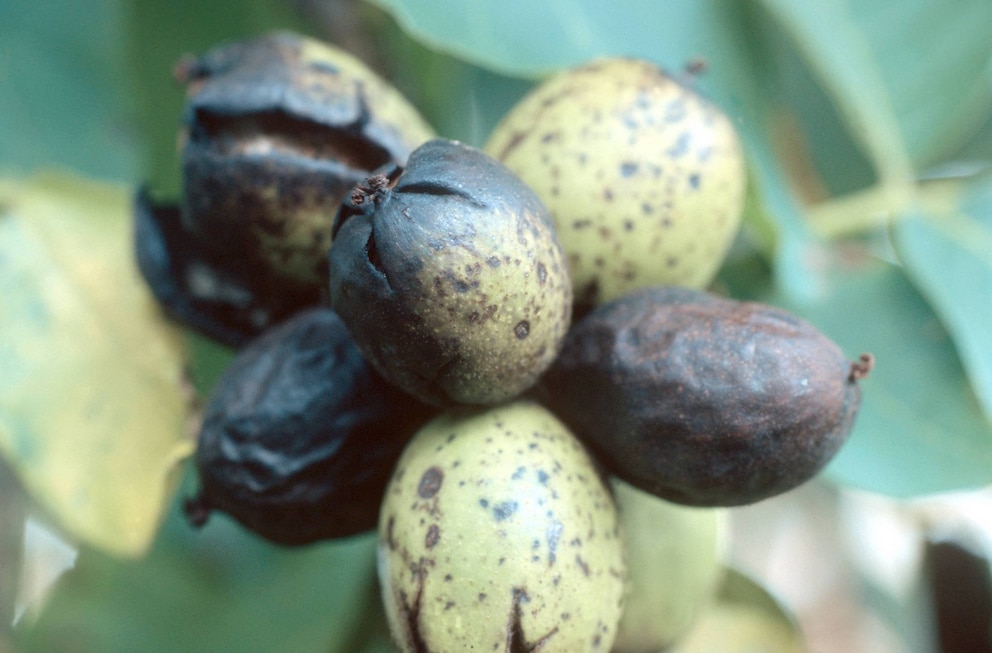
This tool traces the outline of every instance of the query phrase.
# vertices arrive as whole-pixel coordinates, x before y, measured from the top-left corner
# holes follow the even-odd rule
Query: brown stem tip
[[[875,363],[875,359],[873,355],[869,353],[864,353],[860,355],[859,359],[851,364],[850,372],[848,378],[850,382],[856,382],[867,377],[873,369]]]
[[[365,181],[354,188],[350,196],[353,204],[357,205],[361,205],[366,201],[370,199],[374,200],[383,196],[390,185],[390,179],[384,174],[381,173],[368,177]]]
[[[377,192],[385,190],[389,187],[390,181],[387,175],[379,173],[369,177],[366,181],[367,185],[371,192]]]

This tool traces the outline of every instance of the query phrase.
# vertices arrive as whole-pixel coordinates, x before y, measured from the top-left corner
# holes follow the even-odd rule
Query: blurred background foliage
[[[119,203],[141,184],[163,198],[180,194],[176,138],[183,93],[170,74],[181,55],[202,52],[219,42],[284,27],[329,40],[356,54],[399,87],[443,135],[480,146],[501,116],[542,76],[599,55],[646,57],[677,73],[691,62],[706,62],[697,86],[734,117],[744,139],[752,178],[745,226],[717,285],[722,292],[788,307],[806,317],[840,343],[851,358],[870,350],[877,358],[855,433],[824,475],[831,484],[901,498],[987,486],[992,478],[992,89],[992,4],[986,0],[755,0],[747,3],[722,0],[500,0],[73,0],[0,3],[0,214],[0,354],[16,359],[16,325],[29,302],[14,300],[13,235],[30,232],[25,197],[56,175],[85,203],[106,192]],[[17,367],[0,364],[0,440],[9,470],[0,515],[36,513],[80,543],[77,563],[39,613],[21,621],[11,645],[29,651],[250,651],[389,650],[376,606],[372,539],[366,536],[297,551],[275,550],[219,517],[200,533],[190,532],[170,499],[150,509],[164,522],[144,556],[117,557],[59,517],[74,507],[45,493],[55,476],[31,477],[32,458],[9,443],[16,430],[61,399],[40,395],[29,405],[11,403]],[[175,354],[189,364],[200,394],[206,393],[231,353],[189,334]],[[10,588],[23,580],[13,552],[0,565],[0,617],[12,614]],[[129,422],[113,432],[140,445],[154,430]],[[6,519],[0,549],[23,536],[23,519]],[[102,378],[54,361],[50,373]],[[73,445],[38,431],[39,448]],[[122,343],[109,367],[136,355]],[[117,208],[117,231],[127,230],[126,209]],[[150,481],[167,484],[160,464]],[[94,485],[115,483],[102,473]]]

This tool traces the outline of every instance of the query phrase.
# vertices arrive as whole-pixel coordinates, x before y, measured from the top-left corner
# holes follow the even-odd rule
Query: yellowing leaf
[[[179,333],[164,323],[133,262],[129,191],[125,189],[61,176],[47,175],[24,181],[0,180],[0,454],[6,457],[30,493],[72,535],[115,554],[138,555],[149,546],[174,489],[176,463],[191,452],[194,443],[185,436],[186,401],[182,389],[182,343]]]

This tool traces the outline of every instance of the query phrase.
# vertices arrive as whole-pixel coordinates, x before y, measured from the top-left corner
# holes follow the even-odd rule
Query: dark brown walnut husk
[[[327,308],[303,311],[241,350],[214,389],[205,410],[195,457],[201,487],[199,495],[187,502],[187,513],[194,525],[204,523],[212,509],[226,512],[248,529],[270,541],[285,545],[299,545],[358,534],[374,527],[387,480],[408,439],[434,412],[386,383],[364,362],[337,315]]]
[[[220,45],[200,57],[184,59],[176,67],[176,78],[187,86],[187,99],[183,115],[182,150],[183,195],[181,210],[184,225],[215,262],[264,298],[287,292],[317,300],[326,287],[326,254],[330,244],[330,227],[340,201],[359,182],[384,163],[404,163],[410,152],[434,133],[399,92],[350,55],[327,44],[287,32],[275,32],[251,39]]]
[[[857,381],[868,373],[873,360],[867,355],[853,365],[835,344],[810,324],[781,309],[757,303],[729,300],[696,291],[672,288],[646,288],[598,308],[574,326],[557,361],[541,381],[542,398],[593,447],[609,469],[621,479],[665,499],[684,504],[704,506],[736,506],[755,502],[798,486],[818,473],[841,447],[850,432],[862,397]]]
[[[492,405],[508,400],[530,388],[555,357],[570,323],[572,295],[564,254],[548,213],[533,191],[502,164],[482,151],[448,139],[432,139],[413,152],[406,167],[386,169],[359,186],[339,211],[329,257],[331,305],[344,320],[366,358],[387,379],[426,402],[438,405]]]
[[[135,254],[139,270],[159,304],[169,317],[224,345],[238,349],[274,325],[314,302],[314,298],[306,294],[295,294],[290,290],[263,296],[253,291],[245,281],[231,273],[223,264],[212,260],[182,223],[176,203],[155,203],[143,189],[136,194],[133,210]]]

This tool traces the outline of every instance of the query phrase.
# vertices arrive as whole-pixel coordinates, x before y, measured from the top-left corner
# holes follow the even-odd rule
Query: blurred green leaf
[[[370,534],[294,550],[269,545],[219,513],[200,531],[193,531],[176,505],[150,553],[138,561],[108,557],[92,549],[81,550],[76,567],[59,582],[37,622],[20,626],[17,640],[25,653],[60,651],[84,653],[174,653],[181,650],[202,653],[356,653],[351,645],[365,613],[375,611],[378,598],[374,567],[375,536]]]
[[[713,0],[671,0],[662,4],[649,0],[626,0],[612,3],[557,0],[539,3],[522,0],[481,0],[469,3],[452,0],[369,0],[392,13],[403,28],[429,47],[508,76],[535,78],[603,55],[641,56],[678,73],[689,60],[702,56],[710,65],[708,73],[695,81],[732,112],[747,106],[744,95],[749,94],[753,76],[739,74],[749,63],[745,52],[749,45],[743,28],[751,18],[745,6]]]
[[[898,251],[908,273],[937,312],[952,335],[979,400],[992,425],[992,284],[992,178],[983,178],[968,189],[959,206],[943,215],[917,213],[906,216],[896,222],[894,233]]]
[[[498,121],[532,87],[533,81],[503,75],[427,48],[390,22],[383,43],[388,49],[394,75],[404,88],[412,103],[422,111],[430,124],[443,136],[481,147]]]
[[[187,330],[185,334],[188,351],[189,373],[190,379],[197,393],[202,397],[208,396],[212,388],[220,378],[237,352],[195,331]]]
[[[374,601],[370,601],[362,615],[361,621],[355,629],[354,636],[346,645],[341,648],[342,653],[396,653],[399,649],[393,642],[380,591],[375,591]]]
[[[836,2],[803,2],[795,0],[763,0],[763,5],[790,33],[845,118],[855,138],[860,141],[883,179],[903,183],[911,177],[911,166],[884,81],[869,40],[850,12],[848,4]]]
[[[765,101],[776,107],[779,116],[774,122],[782,143],[780,156],[794,167],[793,176],[797,178],[807,199],[819,201],[830,195],[841,195],[863,189],[877,182],[877,175],[861,144],[855,140],[836,104],[805,62],[801,50],[785,27],[772,20],[764,20],[755,27],[759,31],[755,34],[757,66],[766,80],[765,87],[769,89]]]
[[[149,545],[174,488],[171,478],[177,461],[190,453],[193,443],[183,434],[188,404],[182,388],[183,349],[177,332],[163,322],[157,306],[138,273],[131,253],[131,193],[125,189],[58,175],[23,181],[0,180],[0,359],[0,453],[8,459],[28,491],[74,536],[118,554],[138,554]]]
[[[953,343],[938,318],[898,267],[878,262],[862,262],[858,268],[833,271],[826,297],[814,305],[792,307],[832,337],[852,359],[862,352],[872,352],[878,361],[872,374],[862,382],[863,404],[853,434],[826,472],[841,483],[900,497],[983,486],[992,481],[992,426],[985,420],[959,360]]]
[[[0,41],[0,170],[23,174],[54,165],[66,166],[88,175],[121,180],[134,180],[137,168],[139,142],[130,113],[130,98],[124,83],[124,34],[120,3],[115,0],[79,0],[67,3],[60,0],[39,0],[35,2],[0,2],[0,23],[2,30]]]
[[[176,197],[180,191],[180,164],[177,147],[185,90],[173,80],[172,70],[183,55],[198,55],[223,42],[252,36],[266,31],[284,28],[306,33],[308,27],[293,10],[291,4],[277,0],[212,0],[205,2],[194,0],[120,0],[127,39],[117,57],[128,65],[120,86],[133,97],[135,118],[144,146],[139,174],[141,182],[149,184],[160,197]]]
[[[64,166],[87,175],[136,183],[148,180],[165,195],[179,192],[179,172],[176,142],[183,91],[172,81],[171,69],[181,55],[200,52],[222,41],[282,27],[305,30],[306,26],[289,5],[277,0],[213,0],[209,2],[150,0],[79,0],[68,3],[57,0],[0,3],[0,23],[3,27],[0,57],[0,169],[22,174],[53,165]]]
[[[966,143],[962,144],[959,148],[950,155],[960,161],[983,161],[987,164],[992,161],[992,112],[990,112],[982,124]],[[992,76],[992,70],[989,75]]]
[[[992,40],[989,35],[992,24],[992,4],[986,0],[873,0],[845,3],[870,45],[908,151],[918,167],[931,164],[968,140],[992,110]]]
[[[790,191],[781,162],[776,158],[769,141],[756,137],[749,141],[747,150],[753,191],[764,214],[773,222],[775,234],[772,256],[775,283],[784,298],[798,302],[810,302],[822,295],[825,282],[817,263],[823,256],[824,244],[818,241],[804,220],[802,210],[795,195]],[[737,288],[738,293],[748,293],[750,289]],[[745,281],[754,279],[746,278],[737,281]]]
[[[826,175],[836,175],[838,158],[857,165],[857,157],[837,146],[845,138],[824,139],[824,128],[832,129],[832,108],[825,103],[833,104],[845,119],[849,133],[861,142],[883,178],[907,180],[913,163],[918,167],[931,164],[956,150],[976,132],[992,112],[992,78],[988,75],[992,57],[992,44],[986,36],[992,20],[992,5],[984,0],[964,0],[953,4],[935,0],[876,0],[852,3],[823,2],[811,3],[792,0],[763,0],[763,5],[783,30],[828,95],[819,98],[819,89],[811,88],[796,62],[779,45],[778,61],[767,62],[782,69],[776,83],[786,85],[780,94],[806,113],[808,137],[816,149],[812,154]],[[775,47],[779,34],[763,34],[763,47]],[[796,84],[803,86],[801,95],[789,89]],[[904,47],[910,43],[926,43],[928,47]]]

